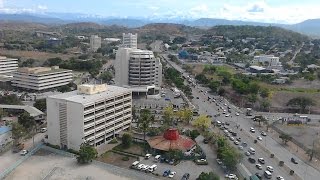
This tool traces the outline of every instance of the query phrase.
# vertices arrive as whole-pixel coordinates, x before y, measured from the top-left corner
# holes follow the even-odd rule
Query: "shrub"
[[[129,161],[129,157],[127,156],[125,156],[121,159],[124,161]]]
[[[117,139],[115,138],[111,140],[108,144],[114,144],[118,143]]]

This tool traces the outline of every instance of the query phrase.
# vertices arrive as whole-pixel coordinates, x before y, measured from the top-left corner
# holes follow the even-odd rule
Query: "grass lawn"
[[[117,146],[113,149],[118,150],[125,152],[131,153],[134,154],[138,154],[144,156],[145,154],[144,147],[143,149],[143,144],[137,143],[133,143],[130,147],[125,149],[126,148],[123,148],[121,144]]]
[[[126,156],[122,155],[112,152],[109,151],[103,154],[99,157],[98,156],[97,160],[105,163],[112,164],[117,166],[124,167],[128,168],[133,162],[137,160],[136,158],[130,157],[129,158],[128,162],[121,159]]]

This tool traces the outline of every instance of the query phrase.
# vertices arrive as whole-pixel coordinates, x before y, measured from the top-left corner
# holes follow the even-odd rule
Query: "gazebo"
[[[196,142],[189,138],[185,136],[179,134],[178,130],[174,128],[169,128],[171,129],[167,129],[163,135],[152,137],[149,139],[147,141],[151,148],[152,148],[155,150],[165,151],[174,150],[180,150],[183,152],[185,152],[193,148],[196,144]]]

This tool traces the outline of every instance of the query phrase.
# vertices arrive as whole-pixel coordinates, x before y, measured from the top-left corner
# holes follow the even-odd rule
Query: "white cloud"
[[[39,5],[36,7],[40,10],[47,10],[48,9],[47,6],[43,5]]]
[[[43,5],[38,5],[31,8],[22,8],[12,7],[8,7],[5,5],[5,1],[7,0],[0,0],[0,13],[14,14],[17,13],[42,13],[48,9],[47,6]]]
[[[148,9],[155,11],[157,11],[159,8],[160,7],[154,6],[149,6]]]

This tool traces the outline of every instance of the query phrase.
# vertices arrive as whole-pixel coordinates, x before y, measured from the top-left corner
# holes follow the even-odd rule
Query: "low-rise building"
[[[23,67],[25,68],[20,68],[15,72],[13,73],[12,86],[14,86],[20,88],[39,91],[54,88],[61,86],[66,85],[72,81],[72,70],[62,69],[59,68],[59,66],[54,66],[50,67],[35,67],[31,68]]]
[[[13,58],[9,58],[2,56],[0,56],[0,75],[7,75],[17,70],[18,68],[18,59]]]
[[[62,147],[60,148],[79,150],[81,143],[87,142],[95,147],[104,144],[106,144],[118,135],[121,131],[129,129],[132,121],[132,95],[131,90],[124,88],[115,86],[111,86],[103,84],[99,85],[94,85],[85,84],[78,86],[78,90],[66,93],[50,96],[47,99],[47,115],[48,143]]]
[[[279,57],[275,57],[274,55],[261,55],[259,56],[254,56],[254,58],[251,62],[252,65],[262,65],[267,67],[271,66],[270,67],[278,69],[277,67],[282,67],[280,60],[279,62]]]

